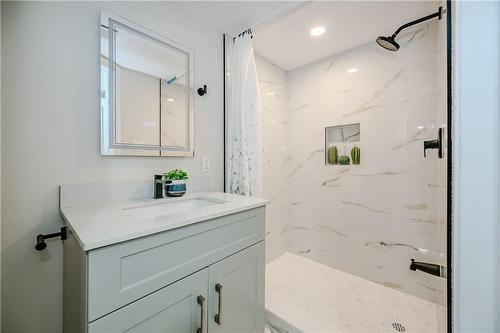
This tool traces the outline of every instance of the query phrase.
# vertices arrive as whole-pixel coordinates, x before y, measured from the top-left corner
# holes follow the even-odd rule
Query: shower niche
[[[325,128],[325,165],[356,165],[360,164],[360,150],[359,146],[360,138],[360,123],[356,123],[352,124],[331,126]]]

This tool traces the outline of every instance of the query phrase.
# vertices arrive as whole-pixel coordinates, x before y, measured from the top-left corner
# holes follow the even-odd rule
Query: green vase
[[[330,145],[327,151],[327,163],[330,164],[338,164],[338,153],[337,149],[334,145]]]
[[[340,165],[349,165],[350,163],[350,159],[347,155],[344,155],[340,156],[338,160]]]
[[[351,151],[351,153],[352,163],[356,165],[360,164],[360,148],[358,147],[353,147]]]

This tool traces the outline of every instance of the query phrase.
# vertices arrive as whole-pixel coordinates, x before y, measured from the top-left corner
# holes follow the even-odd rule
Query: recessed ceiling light
[[[311,36],[312,36],[316,37],[321,35],[325,32],[325,28],[321,26],[319,26],[312,28],[310,31]]]
[[[347,71],[347,73],[354,73],[358,71],[358,68],[349,68]]]
[[[168,102],[174,102],[177,100],[173,99],[175,98],[169,97],[167,99]]]
[[[266,95],[269,96],[274,96],[275,94],[275,92],[274,92],[270,91],[272,92],[267,92]]]

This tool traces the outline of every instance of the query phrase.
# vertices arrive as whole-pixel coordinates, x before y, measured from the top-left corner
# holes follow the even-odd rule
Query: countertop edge
[[[122,235],[112,239],[94,242],[87,242],[86,244],[82,241],[64,213],[65,208],[61,208],[60,211],[65,223],[69,228],[83,251],[88,252],[109,246],[115,245],[123,242],[130,241],[143,237],[151,236],[155,234],[169,231],[198,223],[233,214],[261,207],[265,207],[269,202],[269,200],[263,200],[257,203],[246,205],[242,207],[231,209],[201,217],[197,217],[166,225],[155,228],[146,229],[135,233]]]
[[[85,247],[83,244],[83,243],[78,235],[74,230],[74,228],[69,221],[64,213],[64,208],[60,208],[60,213],[64,221],[65,226],[68,227],[69,230],[74,237],[81,248],[82,250],[86,252]]]

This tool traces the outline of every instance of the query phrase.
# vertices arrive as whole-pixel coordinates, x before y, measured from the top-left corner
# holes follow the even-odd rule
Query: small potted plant
[[[173,169],[164,174],[162,178],[165,184],[165,195],[172,197],[180,197],[186,193],[186,185],[185,180],[189,179],[186,171],[179,169]]]

